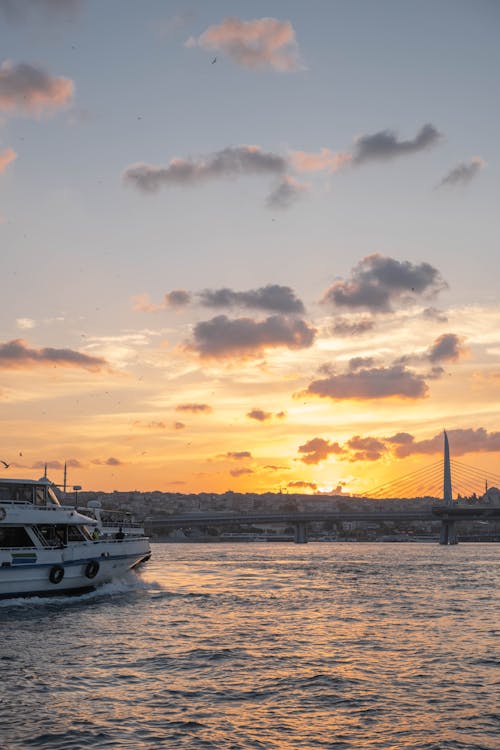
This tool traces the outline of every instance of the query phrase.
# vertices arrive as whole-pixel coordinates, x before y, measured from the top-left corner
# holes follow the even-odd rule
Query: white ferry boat
[[[0,599],[30,596],[51,596],[61,594],[77,594],[91,591],[101,584],[118,578],[150,557],[150,545],[143,529],[124,519],[111,525],[103,521],[101,508],[95,503],[87,510],[60,503],[56,486],[45,477],[38,480],[28,480],[0,478]]]

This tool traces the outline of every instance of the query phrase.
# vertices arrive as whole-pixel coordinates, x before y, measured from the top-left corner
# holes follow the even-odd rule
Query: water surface
[[[499,622],[500,545],[473,544],[444,547],[434,544],[287,544],[156,544],[151,561],[138,574],[77,599],[15,600],[0,602],[0,750],[46,750],[196,748],[220,750],[284,749],[498,750],[500,730]]]

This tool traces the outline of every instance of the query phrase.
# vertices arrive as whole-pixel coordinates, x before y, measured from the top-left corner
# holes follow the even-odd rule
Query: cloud
[[[287,487],[295,489],[308,489],[317,490],[317,484],[313,482],[310,482],[302,480],[298,480],[294,481],[287,482]]]
[[[371,161],[386,161],[401,156],[412,154],[429,148],[441,140],[442,136],[432,124],[424,124],[413,140],[399,141],[394,131],[388,130],[380,131],[372,135],[361,136],[356,141],[351,163],[358,165]]]
[[[300,460],[307,464],[318,464],[319,462],[327,459],[330,454],[341,454],[343,450],[340,445],[336,442],[333,443],[321,438],[316,437],[301,445],[298,450],[303,456]]]
[[[175,430],[181,430],[185,428],[186,426],[185,424],[179,421],[175,421],[173,426]]]
[[[274,417],[278,419],[282,419],[285,418],[286,414],[283,410],[273,415],[273,412],[267,412],[263,410],[259,409],[252,409],[246,416],[257,421],[262,422],[269,421]]]
[[[212,412],[212,407],[207,404],[201,403],[187,403],[183,404],[179,404],[175,410],[179,412],[189,412],[195,414],[203,413],[207,414]]]
[[[359,436],[355,436],[347,441],[346,445],[352,453],[349,458],[350,461],[371,461],[378,460],[387,450],[385,443],[381,440],[371,437],[363,438]]]
[[[275,284],[269,284],[265,286],[244,292],[237,292],[227,288],[212,290],[204,290],[199,295],[202,305],[213,308],[221,308],[240,307],[278,312],[286,314],[291,313],[304,313],[304,305],[289,286],[282,286]]]
[[[424,319],[431,320],[444,323],[448,322],[448,319],[445,313],[438,309],[434,307],[427,307],[422,312],[422,316]]]
[[[245,175],[279,175],[285,172],[287,165],[286,159],[279,155],[269,152],[262,151],[260,147],[251,145],[242,145],[235,147],[227,147],[220,151],[204,156],[186,159],[176,158],[170,161],[167,167],[160,167],[143,164],[132,165],[123,172],[123,179],[125,184],[129,184],[141,191],[147,193],[157,192],[161,187],[172,186],[193,186],[208,180],[234,178]]]
[[[284,175],[280,182],[277,186],[269,195],[266,202],[268,208],[273,209],[287,209],[300,198],[301,195],[308,191],[308,186],[300,182],[288,175]]]
[[[247,451],[230,451],[225,454],[225,457],[229,458],[233,460],[238,460],[249,459],[253,456],[251,456],[251,452]]]
[[[272,18],[264,18],[248,21],[244,21],[237,18],[227,18],[221,24],[211,26],[197,38],[191,36],[186,43],[186,47],[200,47],[206,50],[227,55],[231,60],[243,67],[255,70],[273,69],[280,72],[292,72],[300,69],[299,54],[293,26],[289,21],[282,21]]]
[[[352,269],[351,278],[346,281],[336,281],[325,293],[322,301],[339,307],[358,308],[366,308],[373,312],[391,312],[394,303],[411,295],[433,296],[447,286],[437,269],[425,262],[415,265],[408,261],[401,261],[375,253],[364,258]]]
[[[337,317],[332,328],[332,333],[341,336],[358,336],[370,331],[374,328],[375,324],[374,320],[369,318],[364,318],[353,320],[347,317]]]
[[[469,453],[500,452],[500,431],[490,432],[484,428],[447,430],[451,450],[454,457]],[[440,432],[430,439],[418,441],[411,435],[407,433],[402,433],[403,440],[397,438],[401,436],[395,436],[391,438],[386,438],[387,442],[395,445],[394,452],[399,459],[416,454],[443,454],[443,433]]]
[[[74,87],[73,83],[70,79],[52,76],[41,68],[25,63],[14,65],[11,61],[7,60],[0,65],[0,111],[39,116],[44,113],[48,114],[68,105],[72,99]]]
[[[60,18],[62,21],[71,20],[76,16],[80,9],[82,4],[82,0],[0,0],[0,13],[2,13],[8,22],[15,23],[20,23],[30,19],[33,16],[40,18],[46,17],[50,22]]]
[[[103,466],[121,466],[126,465],[122,461],[113,456],[106,459],[100,459],[98,458],[91,461],[92,464]]]
[[[249,318],[230,319],[224,315],[219,315],[208,321],[198,323],[193,330],[194,341],[186,347],[204,357],[218,357],[245,356],[259,354],[268,348],[285,347],[292,350],[311,347],[315,338],[316,330],[300,319],[291,319],[281,315],[271,316],[262,321],[255,321]]]
[[[447,175],[439,182],[438,187],[449,186],[462,186],[467,184],[479,174],[486,165],[485,161],[479,157],[474,157],[468,162],[463,162],[459,164],[447,173]]]
[[[45,469],[46,466],[48,468],[46,469],[63,470],[65,465],[71,468],[77,468],[81,469],[85,467],[83,465],[79,460],[75,459],[69,459],[63,462],[58,460],[46,461],[38,461],[34,462],[31,466],[32,469]]]
[[[174,290],[165,294],[162,304],[155,304],[151,302],[148,295],[144,294],[137,296],[132,299],[134,311],[145,312],[157,312],[171,308],[175,309],[179,309],[188,305],[191,301],[191,297],[190,293],[184,290]]]
[[[0,174],[2,174],[6,169],[8,165],[17,159],[17,154],[12,148],[8,148],[1,152],[0,153]]]
[[[36,321],[30,318],[17,318],[16,321],[16,325],[21,329],[30,329],[35,328],[37,324]]]
[[[434,363],[446,361],[458,361],[461,355],[464,351],[463,340],[455,334],[449,333],[440,336],[435,340],[428,353],[428,357],[430,362]]]
[[[292,151],[290,154],[290,159],[293,166],[298,172],[314,172],[327,171],[333,173],[338,171],[350,163],[352,159],[351,153],[335,153],[326,148],[322,148],[319,153],[313,153],[302,151]]]
[[[374,362],[374,357],[363,357],[355,357],[349,360],[348,366],[350,371],[355,371],[364,368],[373,366]]]
[[[423,376],[416,373],[399,364],[395,364],[389,367],[362,368],[354,372],[350,371],[344,374],[332,375],[325,378],[312,381],[309,385],[305,393],[335,400],[353,399],[358,400],[380,399],[393,397],[415,399],[423,398],[427,395],[428,389]]]
[[[250,474],[254,473],[254,470],[250,468],[238,468],[230,470],[230,475],[236,478],[241,476]]]
[[[26,341],[19,338],[0,345],[0,369],[28,368],[39,365],[51,366],[61,366],[82,368],[91,371],[98,371],[109,366],[103,358],[90,356],[70,349],[41,348],[37,349],[29,348]]]

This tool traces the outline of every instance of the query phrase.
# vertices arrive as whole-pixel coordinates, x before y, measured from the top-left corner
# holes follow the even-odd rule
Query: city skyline
[[[332,491],[354,495],[433,461],[442,454],[442,430],[447,429],[453,456],[495,472],[500,450],[500,311],[498,303],[498,101],[496,97],[500,9],[491,2],[339,2],[194,3],[77,0],[0,1],[0,236],[4,282],[0,347],[1,455],[11,476],[39,476],[47,463],[49,477],[59,479],[66,461],[71,482],[87,489],[198,492]]]

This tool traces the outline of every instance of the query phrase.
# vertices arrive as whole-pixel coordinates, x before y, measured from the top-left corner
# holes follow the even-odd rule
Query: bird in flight
[[[5,468],[9,468],[10,464],[3,460],[0,460],[0,464],[1,463],[3,464]]]
[[[217,61],[217,57],[214,57],[211,62],[212,65],[216,63]]]

